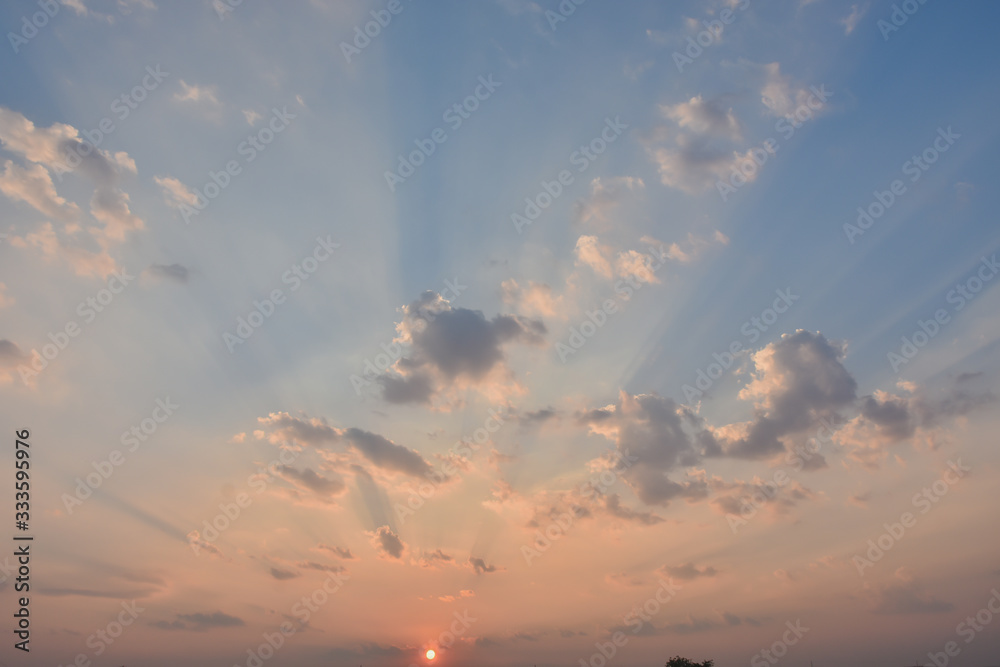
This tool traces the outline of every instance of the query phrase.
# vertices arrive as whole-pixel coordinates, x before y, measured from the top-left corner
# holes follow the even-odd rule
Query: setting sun
[[[432,660],[436,657],[436,653],[434,650],[430,649],[426,651],[426,657],[428,660]]]

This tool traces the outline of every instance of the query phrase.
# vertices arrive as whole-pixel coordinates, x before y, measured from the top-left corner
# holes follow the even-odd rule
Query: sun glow
[[[428,649],[430,650],[427,650],[425,655],[428,660],[433,660],[436,656],[436,652],[432,649]]]

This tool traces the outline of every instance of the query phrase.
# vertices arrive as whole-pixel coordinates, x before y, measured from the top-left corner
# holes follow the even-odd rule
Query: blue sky
[[[72,0],[55,4],[7,3],[0,12],[8,44],[0,52],[0,391],[5,427],[32,432],[33,527],[39,539],[32,660],[66,665],[80,654],[127,664],[245,664],[265,633],[291,627],[274,663],[400,665],[442,663],[577,665],[626,627],[612,664],[656,664],[677,653],[732,666],[760,659],[796,619],[812,628],[779,662],[923,662],[954,638],[963,647],[954,664],[986,667],[998,648],[994,633],[957,634],[962,619],[986,606],[1000,575],[995,566],[995,399],[1000,331],[992,258],[1000,247],[995,224],[998,134],[994,3],[709,0],[677,3],[526,0],[420,3],[346,1]],[[132,600],[145,610],[101,657],[87,639]],[[867,545],[909,510],[917,520],[881,559],[865,566]],[[633,633],[625,617],[668,579],[682,588]],[[305,619],[290,608],[332,578],[341,587]],[[947,476],[946,490],[924,515],[914,495]],[[117,450],[125,460],[97,485],[85,480]],[[210,522],[243,496],[237,519],[213,536]],[[376,16],[385,23],[362,49],[345,48]],[[391,188],[387,181],[416,150],[420,166]],[[443,634],[463,612],[478,619],[452,640]],[[867,230],[856,229],[859,208],[875,211],[893,199]],[[22,22],[46,7],[52,15],[35,33]],[[134,427],[147,438],[131,452],[121,436]],[[5,644],[0,659],[22,665],[23,655]]]

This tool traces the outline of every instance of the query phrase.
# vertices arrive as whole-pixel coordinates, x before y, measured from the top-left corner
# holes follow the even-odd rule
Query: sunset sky
[[[31,653],[14,649],[14,541],[0,549],[1,665],[256,666],[661,665],[673,655],[716,660],[716,667],[814,666],[997,665],[1000,652],[1000,537],[998,526],[1000,329],[998,3],[933,0],[682,0],[677,2],[576,0],[19,0],[0,7],[5,44],[0,51],[0,415],[6,440],[0,475],[13,538],[15,431],[31,432]]]

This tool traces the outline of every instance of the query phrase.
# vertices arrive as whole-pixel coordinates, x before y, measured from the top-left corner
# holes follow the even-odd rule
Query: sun
[[[425,654],[427,659],[429,660],[433,660],[436,656],[436,652],[432,649],[428,649]]]

